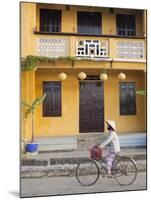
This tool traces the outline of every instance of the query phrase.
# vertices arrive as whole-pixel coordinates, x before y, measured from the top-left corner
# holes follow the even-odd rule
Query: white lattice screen
[[[143,59],[144,57],[144,42],[142,41],[138,41],[140,42],[118,42],[117,45],[117,57],[120,58],[136,59]]]
[[[108,57],[108,40],[77,40],[76,43],[76,56],[80,57],[84,57],[97,58]]]
[[[69,56],[69,43],[68,39],[62,38],[40,38],[39,40],[38,38],[37,45],[37,53],[39,56],[54,57],[64,57]]]

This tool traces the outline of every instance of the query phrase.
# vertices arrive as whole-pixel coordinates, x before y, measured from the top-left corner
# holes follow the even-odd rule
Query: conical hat
[[[110,125],[113,129],[115,132],[116,130],[115,121],[111,120],[106,120],[106,123]]]

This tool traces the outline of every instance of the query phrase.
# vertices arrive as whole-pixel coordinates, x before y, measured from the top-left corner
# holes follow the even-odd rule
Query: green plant
[[[135,92],[137,93],[135,94],[146,96],[146,90],[139,90]]]
[[[74,61],[78,61],[82,62],[83,61],[87,61],[92,62],[97,60],[85,58],[80,59],[75,57],[69,56],[63,57],[53,58],[42,56],[37,56],[29,55],[25,58],[22,58],[21,63],[21,70],[24,71],[28,71],[35,70],[36,66],[40,63],[54,63],[58,61],[66,62],[68,61],[72,62],[72,66]]]
[[[30,55],[28,56],[24,59],[21,60],[21,70],[24,71],[30,71],[34,70],[36,66],[39,62],[39,59],[38,61],[37,57]]]
[[[24,115],[25,115],[25,118],[29,117],[27,116],[31,114],[32,116],[32,137],[31,142],[34,142],[35,129],[34,128],[35,121],[34,117],[35,111],[37,106],[42,103],[46,96],[46,94],[44,94],[44,95],[40,97],[36,97],[36,98],[32,103],[30,106],[28,103],[27,103],[23,101],[21,101],[21,104],[26,107],[27,107],[27,108]]]

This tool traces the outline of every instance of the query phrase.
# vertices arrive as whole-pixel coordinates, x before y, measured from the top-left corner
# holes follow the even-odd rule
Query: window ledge
[[[91,34],[83,34],[79,33],[65,32],[46,32],[38,31],[34,31],[34,34],[41,35],[57,35],[72,36],[80,36],[95,37],[103,37],[118,38],[124,38],[139,39],[144,39],[147,37],[143,36],[121,36],[115,35],[103,34],[99,35]]]

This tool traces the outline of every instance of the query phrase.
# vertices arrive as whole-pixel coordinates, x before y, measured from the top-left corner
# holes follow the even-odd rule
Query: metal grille
[[[37,52],[38,56],[55,57],[65,57],[69,55],[69,43],[68,39],[58,38],[40,38],[39,40],[38,38],[37,45]]]
[[[108,57],[108,40],[77,40],[76,43],[76,56],[80,57],[97,58]]]
[[[144,57],[144,42],[118,42],[117,45],[117,57],[120,58],[136,59],[143,59]]]

